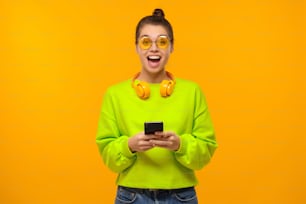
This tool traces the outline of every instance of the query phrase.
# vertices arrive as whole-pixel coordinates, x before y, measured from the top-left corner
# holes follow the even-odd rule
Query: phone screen
[[[163,130],[163,122],[145,122],[144,125],[145,134],[154,134],[156,132],[162,132]]]

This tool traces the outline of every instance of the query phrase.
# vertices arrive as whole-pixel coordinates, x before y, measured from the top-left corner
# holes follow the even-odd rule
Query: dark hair
[[[163,10],[158,8],[156,8],[153,12],[151,16],[147,16],[142,18],[137,25],[136,30],[136,44],[138,43],[138,39],[140,34],[140,29],[141,31],[142,27],[148,24],[155,25],[160,25],[164,27],[167,31],[171,43],[173,44],[174,41],[173,30],[171,25],[167,19],[165,19]]]

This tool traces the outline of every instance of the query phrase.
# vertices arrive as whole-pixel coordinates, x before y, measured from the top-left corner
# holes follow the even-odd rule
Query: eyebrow
[[[159,37],[164,36],[169,38],[170,37],[166,34],[161,34],[156,37]],[[143,37],[149,37],[150,39],[150,36],[148,35],[141,35],[140,38]]]

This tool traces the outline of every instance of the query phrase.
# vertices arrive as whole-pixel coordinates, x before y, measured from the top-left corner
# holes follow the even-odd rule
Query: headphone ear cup
[[[148,83],[137,80],[136,79],[133,86],[138,96],[142,99],[146,99],[148,98],[150,94],[150,90],[149,85]]]
[[[163,80],[160,85],[160,93],[162,97],[166,97],[171,95],[173,91],[174,87],[174,82],[171,80]]]

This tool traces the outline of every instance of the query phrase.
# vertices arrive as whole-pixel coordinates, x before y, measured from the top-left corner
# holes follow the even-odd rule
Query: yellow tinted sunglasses
[[[141,49],[147,50],[148,49],[152,46],[153,42],[155,43],[157,47],[163,49],[167,49],[170,43],[170,41],[168,37],[164,35],[162,35],[158,37],[156,41],[152,41],[152,39],[151,38],[147,36],[143,36],[139,41],[139,45]]]

